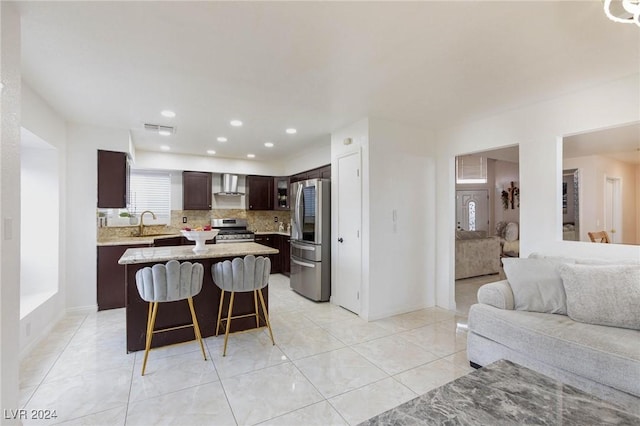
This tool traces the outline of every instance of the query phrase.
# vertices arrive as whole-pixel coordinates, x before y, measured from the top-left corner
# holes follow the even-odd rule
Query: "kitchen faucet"
[[[140,216],[140,220],[138,236],[143,236],[144,230],[144,221],[143,223],[144,216],[146,213],[150,213],[155,221],[155,219],[157,219],[155,214],[151,211],[147,210],[147,211],[142,212]]]

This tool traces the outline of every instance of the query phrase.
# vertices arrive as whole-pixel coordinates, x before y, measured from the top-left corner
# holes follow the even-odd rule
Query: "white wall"
[[[640,115],[640,74],[635,74],[605,84],[478,121],[438,131],[437,190],[437,286],[437,305],[447,308],[454,308],[454,232],[455,202],[453,197],[454,157],[461,153],[504,147],[520,143],[520,166],[521,235],[520,244],[521,256],[527,256],[532,252],[581,257],[626,258],[639,258],[640,247],[624,245],[607,245],[562,241],[561,229],[562,219],[561,199],[562,153],[560,142],[562,135],[578,133],[636,121]]]
[[[434,272],[435,268],[435,242],[432,237],[435,232],[435,160],[433,156],[433,136],[427,131],[398,123],[376,118],[369,118],[369,171],[370,257],[369,261],[370,269],[369,321],[430,306],[435,302]],[[398,217],[394,227],[393,216],[394,209]]]
[[[67,201],[66,212],[68,225],[66,261],[67,275],[67,287],[66,302],[68,311],[90,312],[97,310],[96,287],[96,250],[97,163],[97,149],[129,152],[129,132],[125,129],[117,129],[69,123],[67,133],[68,140],[67,171]]]
[[[519,186],[519,164],[500,160],[495,160],[494,165],[495,184],[492,189],[494,197],[494,225],[501,221],[519,223],[520,209],[514,202],[514,209],[509,208],[504,211],[501,196],[502,190],[510,187],[510,183],[513,181],[515,186]]]
[[[19,360],[18,354],[19,340],[18,326],[19,322],[20,220],[20,164],[19,155],[20,133],[20,106],[21,86],[20,63],[20,18],[13,5],[1,1],[0,6],[0,62],[2,67],[0,77],[4,85],[0,99],[0,221],[1,225],[0,246],[0,407],[4,409],[18,408],[18,382]],[[17,424],[17,421],[3,420],[3,424]]]
[[[55,149],[42,141],[43,147],[25,147],[24,142],[21,148],[21,268],[20,276],[21,288],[21,318],[35,309],[44,296],[48,298],[57,292],[59,280],[58,274],[59,260],[59,183],[57,153]],[[29,131],[23,129],[23,134]],[[43,252],[48,254],[42,257]]]
[[[361,292],[362,309],[360,315],[368,321],[431,306],[435,302],[434,279],[435,244],[431,237],[435,230],[435,160],[430,156],[432,141],[428,132],[401,124],[376,118],[367,118],[359,121],[346,128],[332,134],[332,165],[337,168],[337,157],[356,150],[362,150],[362,268],[363,280]],[[332,216],[338,215],[335,196],[332,201]],[[352,138],[352,143],[348,145],[343,144],[344,138]],[[331,232],[336,235],[337,230],[333,219]],[[397,216],[397,223],[392,222],[394,209]],[[338,253],[333,241],[332,253]],[[334,267],[338,259],[332,259]],[[335,270],[332,277],[335,285]]]
[[[273,176],[280,176],[283,172],[280,167],[280,164],[275,164],[257,161],[221,158],[182,154],[154,152],[148,151],[136,150],[135,168],[148,169],[179,170],[242,174],[246,175],[251,174]]]
[[[288,157],[281,162],[280,167],[281,171],[279,176],[289,176],[329,164],[332,159],[332,151],[331,135],[326,136],[313,143],[313,145],[307,148],[301,153]]]

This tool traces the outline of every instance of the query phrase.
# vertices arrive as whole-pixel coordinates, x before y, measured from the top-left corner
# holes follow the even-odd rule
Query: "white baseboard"
[[[46,328],[42,332],[39,337],[32,341],[28,344],[20,351],[19,357],[20,361],[30,354],[32,350],[36,348],[50,333],[58,322],[64,317],[64,313],[61,311],[57,318],[53,321],[50,321]]]
[[[428,308],[435,307],[433,306],[428,306],[424,304],[420,304],[412,307],[408,307],[384,312],[374,316],[369,317],[367,321],[373,321],[386,318],[393,316],[411,312]]]
[[[97,304],[93,305],[90,305],[77,307],[67,308],[65,312],[69,315],[86,315],[90,314],[95,313],[97,312],[98,308]]]

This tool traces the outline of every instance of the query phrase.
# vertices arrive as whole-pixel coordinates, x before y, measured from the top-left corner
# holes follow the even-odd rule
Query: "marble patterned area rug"
[[[640,425],[640,418],[616,406],[568,385],[506,360],[500,360],[363,422],[359,426],[388,425],[588,425],[614,424],[619,425]]]

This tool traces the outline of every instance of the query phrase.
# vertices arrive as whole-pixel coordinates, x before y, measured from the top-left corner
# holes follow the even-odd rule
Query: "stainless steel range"
[[[243,242],[252,242],[255,240],[255,236],[254,232],[247,229],[247,219],[212,219],[212,229],[219,229],[219,233],[216,237],[216,244]]]

